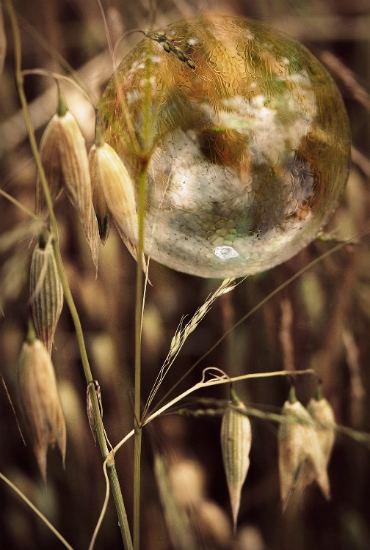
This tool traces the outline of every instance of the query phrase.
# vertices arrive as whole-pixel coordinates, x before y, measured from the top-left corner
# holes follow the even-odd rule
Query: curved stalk
[[[32,122],[24,89],[21,62],[21,41],[18,23],[12,0],[6,0],[6,5],[11,25],[14,43],[15,71],[16,84],[31,148],[43,190],[50,220],[50,225],[53,236],[53,246],[58,272],[63,288],[65,300],[69,309],[75,329],[85,378],[90,392],[97,439],[103,461],[109,456],[104,426],[100,412],[97,394],[93,383],[93,378],[87,354],[82,327],[66,275],[60,250],[58,227],[48,183],[44,172],[35,136]],[[114,460],[111,460],[107,467],[111,488],[115,504],[124,547],[127,550],[132,550],[131,536]]]

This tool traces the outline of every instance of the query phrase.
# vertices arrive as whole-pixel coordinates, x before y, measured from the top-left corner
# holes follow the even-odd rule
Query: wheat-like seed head
[[[63,307],[63,290],[58,273],[50,237],[44,245],[39,243],[34,249],[31,262],[30,273],[30,298],[32,315],[37,337],[43,342],[49,353],[51,353],[56,327]]]
[[[64,417],[58,393],[56,379],[51,359],[43,343],[37,339],[23,343],[18,369],[18,381],[20,397],[23,407],[26,419],[30,429],[33,448],[42,476],[46,480],[48,446],[56,443],[61,453],[64,464],[66,449],[66,429]]]
[[[234,408],[237,407],[245,411],[245,405],[234,395],[233,400],[226,409],[222,419],[221,432],[221,444],[224,466],[230,498],[234,528],[236,530],[237,519],[240,505],[241,491],[247,475],[250,463],[249,455],[252,441],[251,423],[248,417]]]

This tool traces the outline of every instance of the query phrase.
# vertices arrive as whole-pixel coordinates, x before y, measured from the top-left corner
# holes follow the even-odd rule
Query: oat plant
[[[0,254],[20,242],[30,241],[31,258],[22,258],[22,264],[10,260],[1,269],[2,285],[11,296],[12,285],[28,287],[28,328],[19,357],[18,383],[23,415],[42,477],[46,482],[48,448],[57,445],[64,465],[67,445],[66,422],[55,369],[55,336],[64,305],[68,308],[75,332],[86,389],[86,412],[93,438],[99,449],[105,485],[104,502],[93,503],[100,512],[89,541],[89,550],[95,547],[112,495],[124,549],[142,549],[143,513],[147,503],[142,496],[142,465],[143,432],[148,432],[153,451],[154,476],[171,544],[178,550],[201,547],[203,511],[212,509],[201,490],[197,502],[179,499],[172,483],[170,453],[162,452],[154,421],[174,416],[218,423],[219,435],[216,443],[223,469],[222,482],[230,498],[225,523],[232,526],[221,547],[232,547],[238,536],[243,494],[248,491],[258,422],[275,425],[281,508],[289,522],[291,509],[300,510],[308,487],[317,485],[326,499],[331,499],[329,467],[336,437],[343,435],[369,448],[370,434],[340,424],[320,382],[315,362],[295,369],[292,322],[286,312],[280,335],[286,368],[257,369],[248,364],[240,373],[229,364],[230,373],[219,365],[204,366],[211,353],[243,324],[297,280],[325,262],[329,267],[335,253],[369,233],[366,227],[339,241],[281,280],[238,319],[228,319],[221,335],[168,386],[185,345],[199,332],[220,301],[252,284],[252,276],[283,262],[318,236],[319,229],[333,208],[345,183],[349,148],[347,123],[341,100],[330,78],[304,48],[261,27],[232,17],[223,22],[218,15],[199,16],[158,31],[154,29],[155,5],[149,1],[149,28],[134,31],[145,37],[119,66],[106,12],[98,0],[114,72],[99,102],[94,101],[82,82],[60,56],[59,60],[70,76],[40,69],[22,69],[22,45],[18,14],[12,0],[3,0],[13,46],[15,81],[32,155],[37,171],[35,212],[1,188],[0,195],[30,219],[0,237]],[[113,443],[103,415],[107,399],[90,364],[84,331],[68,277],[73,271],[62,256],[58,208],[64,194],[71,214],[80,224],[94,277],[99,281],[99,255],[113,227],[136,263],[134,303],[132,414],[126,434],[119,424],[120,441]],[[149,274],[151,257],[170,267],[195,275],[222,279],[190,316],[181,317],[163,360],[157,364],[152,384],[143,375],[145,306],[151,283],[158,284]],[[54,112],[38,142],[23,81],[29,74],[50,78],[56,82],[57,100]],[[90,147],[62,92],[61,83],[70,83],[91,102],[96,114],[94,141]],[[253,404],[244,388],[257,381],[286,381],[286,402],[274,409]],[[329,121],[316,106],[302,59],[315,77],[329,87],[338,115]],[[116,464],[118,453],[132,439],[132,500],[127,487],[119,481]],[[27,496],[1,472],[0,479],[23,500],[67,549],[73,547]],[[242,98],[237,77],[244,68],[236,52],[244,51],[247,67],[257,77]],[[252,40],[272,42],[257,61]],[[6,44],[0,7],[0,74]],[[301,133],[311,123],[313,131],[301,146]],[[347,338],[349,362],[356,369],[351,341]],[[320,117],[334,128],[335,137],[320,126]],[[216,388],[223,387],[229,399],[217,397]],[[323,106],[327,99],[321,88],[316,92]],[[285,165],[281,160],[286,143],[290,146]],[[203,368],[196,382],[190,380],[198,366]],[[272,132],[259,134],[267,119]],[[230,362],[237,362],[234,348],[229,355]],[[132,502],[132,514],[126,514],[126,504]],[[271,67],[280,76],[276,81],[271,77]],[[355,86],[347,73],[346,85]],[[259,159],[251,161],[250,149]],[[198,182],[206,182],[206,194]],[[301,402],[296,394],[306,391]],[[260,182],[268,181],[268,191]]]

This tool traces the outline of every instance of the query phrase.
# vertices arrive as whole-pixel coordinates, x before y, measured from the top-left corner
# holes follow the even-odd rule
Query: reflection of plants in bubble
[[[137,154],[130,145],[130,139],[124,131],[125,116],[120,112],[119,99],[126,100],[138,140],[142,143],[144,103],[148,98],[151,111],[150,138],[153,143],[148,166],[148,199],[146,217],[146,252],[159,261],[181,271],[209,277],[241,276],[267,269],[289,258],[314,238],[335,206],[346,181],[349,151],[349,129],[341,98],[334,84],[318,61],[304,48],[295,42],[256,23],[236,18],[207,15],[169,26],[163,36],[176,39],[177,48],[186,48],[186,55],[194,61],[195,71],[162,48],[162,42],[145,39],[124,59],[102,98],[101,114],[106,126],[105,139],[115,147],[129,167],[134,181],[140,166]],[[236,233],[231,244],[229,226],[220,227],[220,220],[235,222]],[[231,254],[219,253],[227,247]]]

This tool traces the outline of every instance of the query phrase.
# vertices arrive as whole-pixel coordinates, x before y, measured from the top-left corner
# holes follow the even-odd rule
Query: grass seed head
[[[103,212],[108,211],[113,221],[122,240],[135,260],[137,260],[137,240],[138,222],[134,184],[123,162],[113,148],[107,142],[100,145],[94,145],[91,149],[89,155],[91,177],[95,196],[99,196],[99,200],[103,207]],[[143,268],[146,262],[142,259]]]
[[[330,491],[324,456],[322,452],[314,422],[306,408],[298,401],[285,401],[282,412],[286,420],[280,425],[278,437],[279,451],[279,468],[281,499],[285,510],[292,496],[296,496],[300,498],[305,488],[311,483],[316,480],[325,496],[329,498]]]
[[[49,445],[57,444],[64,463],[66,450],[66,429],[64,417],[58,393],[54,370],[50,356],[42,342],[37,339],[31,339],[23,344],[18,367],[18,381],[20,398],[28,425],[30,430],[33,448],[42,476],[46,480],[47,462],[47,453]]]
[[[36,246],[33,252],[30,271],[30,297],[32,316],[37,336],[44,344],[50,354],[51,352],[56,328],[63,306],[63,290],[57,270],[51,238],[49,237],[45,243],[41,240]]]
[[[69,200],[78,212],[91,252],[93,262],[97,267],[99,244],[100,240],[97,222],[93,206],[91,184],[85,140],[74,116],[68,110],[60,114],[55,114],[47,125],[41,141],[40,151],[45,173],[53,199],[57,197],[61,190],[65,189]],[[39,184],[36,198],[38,210],[43,207],[44,198]]]
[[[240,505],[241,491],[248,472],[250,462],[249,455],[252,441],[251,424],[248,417],[235,409],[236,406],[240,409],[245,409],[244,405],[234,394],[233,399],[227,407],[222,418],[221,433],[221,444],[224,467],[229,492],[234,528],[235,530]]]

